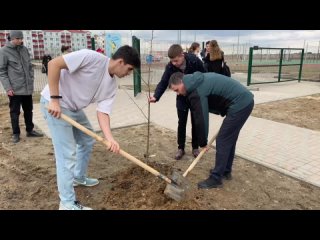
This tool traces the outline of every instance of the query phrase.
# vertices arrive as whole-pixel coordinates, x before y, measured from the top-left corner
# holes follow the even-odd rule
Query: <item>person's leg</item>
[[[191,110],[190,112],[191,116],[191,126],[192,126],[191,130],[192,134],[192,147],[193,151],[192,152],[195,158],[196,157],[200,154],[198,153],[200,153],[198,147],[199,149],[198,140],[197,132],[195,124],[195,117]]]
[[[20,134],[19,120],[20,110],[21,105],[20,102],[20,96],[9,96],[9,101],[10,115],[12,128],[13,134]]]
[[[231,174],[232,170],[233,160],[234,160],[236,145],[236,141],[231,148],[230,151],[226,167],[224,171],[223,176],[225,176],[229,174]],[[236,140],[237,142],[237,139]]]
[[[33,104],[32,95],[27,95],[25,96],[21,96],[21,103],[24,114],[24,119],[26,127],[26,131],[29,132],[30,132],[33,130],[34,126],[32,119],[33,117]]]
[[[236,138],[233,146],[231,147],[229,156],[227,164],[223,175],[227,177],[228,179],[228,175],[231,177],[232,168],[235,155],[236,145],[240,131],[250,115],[252,111],[254,106],[254,102],[251,103],[251,104],[244,109],[239,112],[238,115],[239,121],[239,125],[238,123],[239,130],[237,134],[237,138]]]
[[[186,129],[188,113],[188,110],[185,110],[187,111],[177,109],[178,119],[178,132],[177,139],[178,147],[179,149],[183,149],[185,148],[186,134]]]
[[[223,122],[216,140],[216,159],[214,169],[210,170],[210,178],[200,183],[199,182],[199,187],[208,188],[212,187],[216,187],[222,184],[222,177],[226,170],[228,164],[230,171],[232,168],[235,148],[238,137],[241,129],[251,113],[253,106],[253,102],[249,106],[240,111],[233,115],[227,115]]]
[[[90,157],[94,143],[95,143],[95,139],[78,129],[77,128],[73,128],[73,130],[77,145],[76,156],[76,163],[74,171],[74,177],[77,179],[84,180],[87,176],[87,170]],[[78,111],[74,119],[80,124],[90,130],[93,131],[93,129],[84,112],[81,110],[82,111]]]
[[[40,101],[41,103],[41,110],[45,119],[46,119],[51,135],[55,153],[56,163],[57,180],[59,195],[61,203],[66,204],[73,204],[76,199],[75,192],[73,186],[74,173],[74,169],[76,162],[76,142],[74,138],[72,125],[61,119],[58,119],[52,116],[45,107],[45,105],[48,105],[48,101],[42,97]],[[63,108],[62,109],[63,113],[69,116],[71,112]]]
[[[176,161],[177,160],[181,159],[185,152],[184,151],[185,147],[186,135],[186,127],[187,123],[188,111],[180,110],[177,107],[178,121],[178,130],[177,135],[178,151],[175,157]]]

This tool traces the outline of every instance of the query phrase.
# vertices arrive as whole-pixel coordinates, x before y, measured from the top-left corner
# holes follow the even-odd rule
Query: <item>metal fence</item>
[[[304,49],[298,48],[264,48],[255,46],[257,47],[251,47],[249,53],[248,73],[247,80],[247,86],[252,84],[269,83],[284,81],[296,80],[300,81],[301,77],[304,55]]]
[[[33,60],[32,62],[34,70],[34,94],[40,94],[40,93],[47,83],[48,82],[46,74],[41,72],[41,61],[39,61]],[[3,88],[2,84],[0,84],[0,104],[7,104],[8,102],[8,98],[6,92]]]

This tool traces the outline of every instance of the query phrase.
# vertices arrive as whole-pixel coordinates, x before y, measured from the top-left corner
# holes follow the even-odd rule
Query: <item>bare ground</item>
[[[266,103],[256,105],[252,113],[252,116],[258,117],[278,122],[290,124],[296,126],[313,130],[320,131],[320,94],[313,94],[315,95],[306,96],[292,99],[282,100]]]
[[[213,166],[215,149],[211,149],[187,176],[193,187],[192,191],[193,197],[178,203],[162,193],[166,186],[165,182],[134,164],[120,155],[116,155],[107,151],[101,143],[95,143],[89,169],[89,176],[99,178],[100,184],[91,188],[77,187],[76,192],[79,200],[84,204],[96,209],[223,209],[320,209],[320,188],[292,178],[267,168],[240,158],[236,157],[234,165],[233,180],[224,182],[224,187],[219,189],[203,190],[195,189],[197,182],[207,178],[209,169]],[[0,209],[57,209],[59,201],[56,183],[55,164],[52,144],[50,138],[26,138],[23,130],[25,125],[21,124],[21,143],[11,144],[11,131],[8,106],[0,106],[0,179],[1,188],[0,195]],[[176,150],[176,132],[153,125],[151,126],[150,155],[156,155],[147,161],[144,156],[146,149],[146,133],[148,128],[144,125],[112,130],[113,134],[120,144],[122,149],[153,167],[162,173],[170,177],[173,169],[185,171],[192,161],[190,138],[188,144],[187,153],[182,160],[177,161],[172,158]],[[276,103],[277,108],[273,107],[275,103],[255,105],[254,116],[267,112],[267,117],[271,116],[288,120],[287,115],[292,117],[292,113],[286,113],[287,109],[295,109],[297,103],[302,104],[307,103],[300,110],[300,119],[289,123],[294,124],[303,123],[308,126],[313,122],[318,122],[314,128],[319,129],[319,121],[311,118],[319,118],[315,114],[311,115],[303,114],[311,106],[310,101],[315,98],[319,101],[318,96],[312,96],[312,98],[301,98],[282,102]],[[319,103],[314,106],[319,114]],[[286,115],[281,117],[280,112]]]

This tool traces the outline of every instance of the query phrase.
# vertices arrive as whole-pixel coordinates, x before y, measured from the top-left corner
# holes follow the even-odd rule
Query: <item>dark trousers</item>
[[[178,147],[179,149],[183,149],[185,148],[186,134],[186,128],[188,115],[189,109],[185,110],[185,111],[177,109],[178,119],[178,126],[177,139]],[[194,125],[194,118],[192,113],[191,111],[192,136],[192,147],[193,149],[197,149],[199,147],[197,139],[197,135],[195,126]]]
[[[9,96],[9,100],[10,114],[13,133],[14,134],[20,134],[19,119],[21,105],[24,113],[24,118],[27,132],[31,132],[33,130],[34,126],[33,121],[32,123],[33,111],[32,113],[33,108],[33,104],[32,95],[17,95],[13,96]]]
[[[240,111],[232,115],[227,115],[224,120],[222,124],[218,135],[216,141],[216,157],[215,166],[211,173],[211,177],[218,179],[216,180],[221,180],[222,176],[227,173],[231,173],[232,169],[233,162],[235,154],[236,144],[240,131],[243,126],[251,113],[254,105],[254,100],[253,102]]]

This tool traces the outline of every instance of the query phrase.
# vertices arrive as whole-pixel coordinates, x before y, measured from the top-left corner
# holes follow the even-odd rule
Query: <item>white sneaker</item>
[[[80,185],[90,187],[94,186],[98,184],[99,184],[99,183],[98,179],[93,178],[89,178],[87,177],[83,179],[79,179],[75,178],[74,179],[73,185],[74,187]]]
[[[59,210],[93,210],[92,208],[86,207],[81,205],[79,201],[75,201],[74,203],[70,204],[62,204],[60,201]]]

